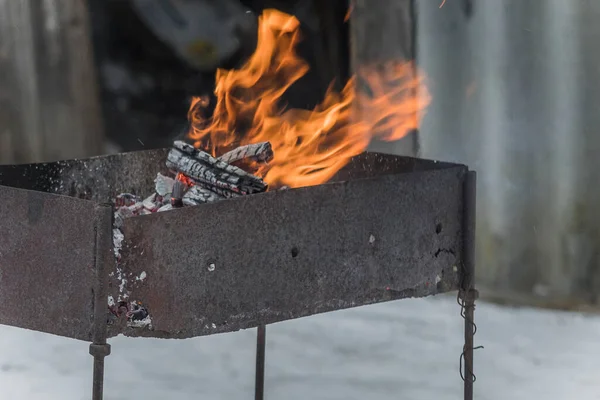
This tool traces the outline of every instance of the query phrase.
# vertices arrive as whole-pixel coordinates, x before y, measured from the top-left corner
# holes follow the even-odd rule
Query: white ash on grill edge
[[[121,229],[126,218],[172,210],[176,208],[194,206],[249,194],[265,192],[268,187],[262,179],[230,163],[237,162],[249,162],[266,164],[274,158],[270,142],[257,143],[241,146],[228,152],[217,158],[182,141],[176,141],[167,156],[166,165],[174,176],[168,176],[158,173],[155,179],[155,192],[144,198],[132,193],[121,193],[115,199],[114,227],[113,232],[114,251],[116,259],[116,272],[109,274],[118,281],[119,291],[117,300],[109,295],[108,304],[112,320],[125,315],[127,319],[127,326],[137,328],[151,328],[151,318],[149,312],[141,303],[129,300],[127,285],[130,280],[134,284],[142,282],[148,275],[144,272],[138,277],[127,277],[119,265],[124,239]]]

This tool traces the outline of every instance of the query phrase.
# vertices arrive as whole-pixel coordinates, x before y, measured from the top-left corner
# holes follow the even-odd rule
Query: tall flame
[[[361,67],[340,92],[335,91],[331,85],[322,102],[314,110],[285,109],[278,103],[285,91],[309,71],[308,64],[296,54],[295,48],[299,40],[299,22],[295,17],[276,10],[267,10],[259,17],[257,49],[241,68],[236,70],[219,69],[216,74],[216,104],[212,117],[206,117],[207,99],[198,97],[193,99],[188,116],[191,126],[188,135],[195,145],[217,156],[235,146],[264,141],[270,141],[275,155],[267,169],[258,172],[269,185],[299,187],[325,183],[354,156],[363,152],[374,137],[390,141],[400,139],[419,125],[419,115],[429,103],[430,97],[423,84],[423,78],[411,62],[394,61],[371,67]],[[356,104],[360,107],[360,119],[356,119],[357,111]],[[368,89],[358,91],[358,87]]]

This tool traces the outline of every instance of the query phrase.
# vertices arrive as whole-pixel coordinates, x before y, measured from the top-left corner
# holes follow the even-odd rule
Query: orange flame
[[[188,115],[191,127],[188,136],[194,141],[194,145],[217,156],[235,146],[264,141],[270,141],[275,155],[267,168],[257,173],[269,184],[275,186],[301,187],[325,183],[354,156],[363,152],[374,137],[386,140],[397,140],[419,126],[419,115],[431,100],[422,83],[423,76],[416,72],[412,62],[391,61],[374,67],[360,67],[357,76],[351,78],[340,93],[329,88],[322,103],[312,110],[282,108],[278,102],[286,90],[308,72],[308,64],[296,55],[295,48],[299,40],[299,22],[295,17],[276,10],[265,10],[259,20],[257,50],[239,70],[217,70],[215,93],[217,100],[212,117],[205,117],[207,99],[194,97]],[[370,94],[356,89],[365,86]],[[362,118],[355,120],[358,110]]]
[[[353,4],[350,4],[348,8],[344,18],[344,22],[348,22],[350,19],[353,9]]]

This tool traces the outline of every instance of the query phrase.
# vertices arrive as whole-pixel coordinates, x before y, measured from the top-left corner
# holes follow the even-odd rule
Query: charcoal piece
[[[164,197],[170,197],[173,190],[173,187],[175,183],[175,179],[158,173],[155,179],[155,190],[158,195]]]
[[[132,211],[134,215],[137,215],[144,207],[144,203],[140,200],[134,204],[127,207],[128,209]]]
[[[249,174],[238,168],[217,160],[206,153],[199,151],[191,155],[176,148],[172,148],[168,154],[166,164],[168,168],[182,173],[187,177],[195,181],[242,194],[247,194],[263,192],[267,189],[267,185],[259,178]]]
[[[133,205],[139,201],[141,200],[138,196],[128,193],[121,193],[116,197],[115,202],[115,206],[118,207],[130,206]]]
[[[270,142],[261,142],[259,143],[250,144],[238,147],[224,154],[218,158],[219,160],[230,164],[242,160],[248,159],[259,162],[265,163],[271,161],[273,158],[273,151]]]
[[[173,187],[173,190],[171,198],[171,204],[174,208],[178,208],[183,206],[183,202],[182,200],[185,192],[187,188],[185,183],[180,180],[176,180],[176,181]]]
[[[143,201],[142,204],[143,204],[143,208],[150,211],[154,210],[156,207],[157,198],[157,194],[155,193],[154,193]]]
[[[225,198],[212,191],[202,187],[198,186],[192,186],[183,197],[183,204],[191,206],[207,203],[213,202],[225,199]]]

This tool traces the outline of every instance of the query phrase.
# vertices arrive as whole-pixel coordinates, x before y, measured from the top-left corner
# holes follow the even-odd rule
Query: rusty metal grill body
[[[263,396],[266,324],[346,308],[411,297],[422,297],[450,291],[473,294],[474,176],[467,166],[367,152],[352,159],[329,183],[317,186],[269,192],[198,206],[126,219],[122,228],[125,238],[119,266],[127,280],[126,288],[130,299],[143,303],[151,315],[152,329],[127,327],[124,322],[108,324],[107,296],[117,298],[119,291],[112,238],[112,201],[118,193],[127,192],[143,195],[152,194],[156,173],[165,171],[164,162],[168,149],[163,149],[44,164],[0,166],[0,223],[5,234],[0,244],[0,323],[92,342],[89,351],[94,357],[94,399],[102,399],[103,360],[111,351],[106,339],[115,335],[173,338],[187,338],[258,327],[256,399]],[[465,325],[465,398],[472,398],[472,308],[475,295],[462,296],[468,321]]]

